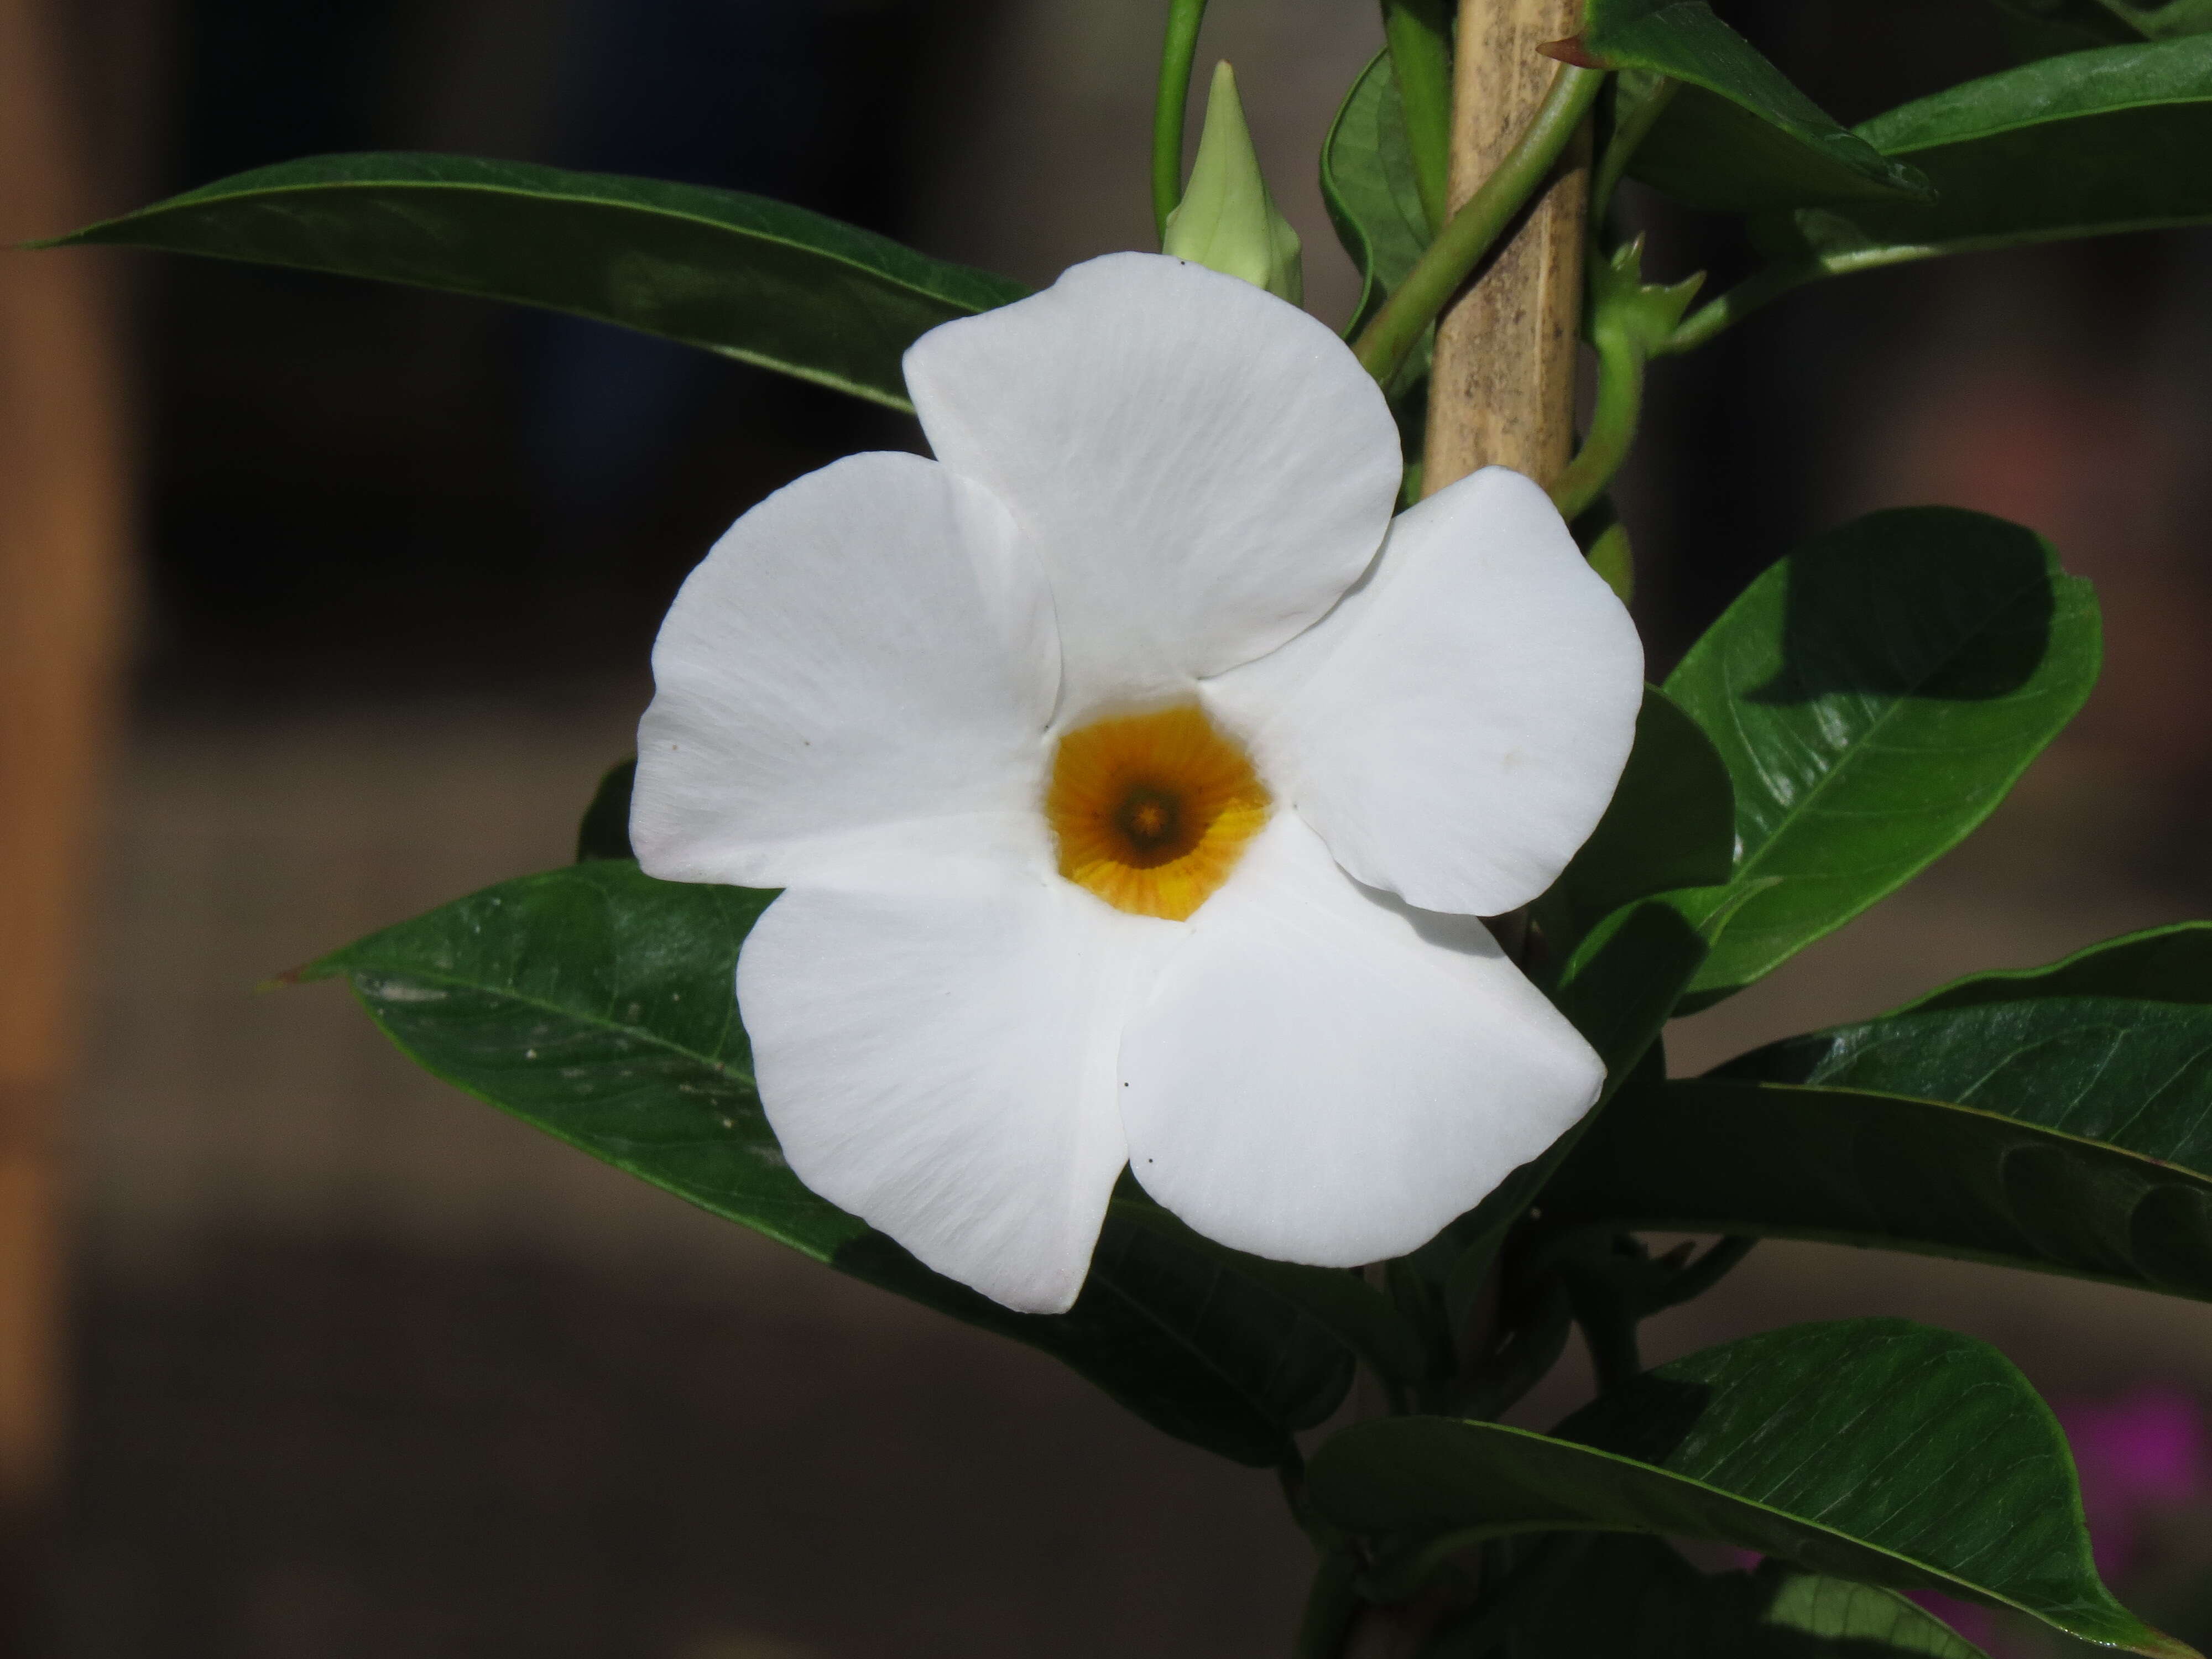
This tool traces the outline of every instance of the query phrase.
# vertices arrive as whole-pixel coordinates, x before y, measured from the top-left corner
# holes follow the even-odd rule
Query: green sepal
[[[1303,302],[1303,273],[1299,239],[1267,189],[1229,64],[1217,64],[1196,156],[1180,204],[1168,217],[1161,250],[1166,254],[1241,278],[1296,305]]]
[[[1644,237],[1640,234],[1589,264],[1589,332],[1595,340],[1613,336],[1647,359],[1661,351],[1667,344],[1705,280],[1701,271],[1670,285],[1646,284],[1641,273]]]

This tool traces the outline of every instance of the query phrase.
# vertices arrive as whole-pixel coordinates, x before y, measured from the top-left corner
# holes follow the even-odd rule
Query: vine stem
[[[1182,191],[1182,156],[1187,106],[1196,46],[1208,0],[1171,0],[1155,105],[1152,161],[1152,186],[1157,231],[1164,239],[1168,218],[1180,204]]]
[[[1714,298],[1683,321],[1666,341],[1657,355],[1674,355],[1694,349],[1774,300],[1827,273],[1826,268],[1815,261],[1791,261],[1765,265],[1737,285]]]
[[[1595,343],[1599,362],[1596,400],[1583,446],[1551,486],[1551,497],[1563,517],[1571,521],[1598,498],[1626,459],[1636,436],[1644,396],[1645,361],[1644,350],[1616,330],[1601,330]]]
[[[1459,209],[1354,343],[1354,352],[1372,375],[1387,386],[1426,330],[1541,185],[1574,136],[1605,80],[1605,70],[1563,64],[1554,77],[1549,93],[1504,160]]]

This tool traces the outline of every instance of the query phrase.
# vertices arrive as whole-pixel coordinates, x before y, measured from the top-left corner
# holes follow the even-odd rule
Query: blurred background
[[[337,1659],[375,1654],[772,1659],[889,1655],[1261,1655],[1285,1651],[1309,1561],[1271,1480],[1163,1440],[1046,1360],[820,1271],[443,1089],[391,1052],[334,986],[255,994],[263,977],[486,883],[563,861],[599,771],[629,750],[658,615],[714,534],[764,492],[845,451],[919,444],[900,418],[641,337],[453,298],[179,259],[80,253],[0,257],[0,793],[49,805],[0,835],[15,885],[0,902],[0,1483],[27,1568],[3,1584],[20,1650],[94,1659]],[[1984,830],[1915,887],[1671,1039],[1678,1071],[1790,1030],[1873,1012],[1971,968],[2033,963],[2127,929],[2209,911],[2212,563],[2201,537],[2212,421],[2212,239],[2174,233],[1908,268],[1799,295],[1656,377],[1646,442],[1620,496],[1641,564],[1640,617],[1662,667],[1753,573],[1805,533],[1878,506],[1948,501],[2029,523],[2099,586],[2111,645],[2095,701]],[[1040,284],[1078,258],[1152,243],[1144,162],[1160,0],[0,0],[0,236],[46,234],[245,167],[320,150],[439,149],[688,179],[778,195]],[[1960,1265],[1770,1243],[1715,1294],[1650,1328],[1654,1357],[1790,1320],[1892,1312],[1998,1342],[2069,1413],[2110,1567],[2145,1608],[2204,1641],[2212,1309]],[[1264,161],[1305,242],[1311,307],[1340,322],[1355,287],[1321,210],[1312,161],[1338,98],[1380,40],[1370,0],[1216,0],[1202,52],[1234,60]],[[1844,121],[2007,63],[1994,9],[1964,0],[1741,0],[1721,9]],[[1749,261],[1730,227],[1639,199],[1658,273],[1732,279]],[[1536,1423],[1571,1401],[1572,1376],[1527,1409]]]

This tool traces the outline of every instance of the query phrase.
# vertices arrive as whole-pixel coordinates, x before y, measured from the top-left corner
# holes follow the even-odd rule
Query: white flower
[[[943,1272],[1019,1310],[1062,1310],[1079,1291],[1112,1187],[1125,1161],[1155,1199],[1209,1237],[1279,1260],[1346,1267],[1413,1249],[1568,1128],[1596,1097],[1601,1061],[1476,921],[1539,896],[1597,822],[1626,761],[1641,690],[1642,654],[1632,623],[1534,483],[1492,468],[1390,520],[1401,467],[1395,427],[1375,384],[1322,324],[1243,282],[1159,256],[1118,253],[1074,268],[1036,297],[932,331],[906,354],[907,381],[936,459],[861,453],[801,478],[744,515],[684,584],[653,653],[658,695],[642,720],[631,837],[647,872],[663,878],[784,888],[744,944],[736,981],[766,1115],[799,1178]]]

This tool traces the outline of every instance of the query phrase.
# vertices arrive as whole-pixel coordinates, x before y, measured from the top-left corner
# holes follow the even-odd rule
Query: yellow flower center
[[[1224,881],[1268,814],[1271,800],[1243,750],[1217,730],[1199,707],[1185,704],[1153,713],[1103,720],[1068,733],[1060,742],[1046,798],[1046,812],[1057,841],[1060,873],[1111,904],[1133,914],[1179,920],[1188,918]]]

